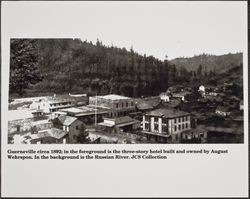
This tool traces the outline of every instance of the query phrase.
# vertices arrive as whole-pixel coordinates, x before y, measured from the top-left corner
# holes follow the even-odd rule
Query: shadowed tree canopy
[[[35,84],[42,80],[42,78],[41,74],[38,69],[38,54],[37,50],[36,41],[31,39],[11,39],[10,44],[10,83],[9,87],[10,91],[10,94],[15,93],[22,96],[24,93],[25,95],[25,89],[29,88],[30,85]]]
[[[169,86],[178,85],[187,85],[198,86],[201,82],[205,83],[211,81],[211,76],[208,75],[204,78],[201,71],[194,70],[190,71],[191,65],[187,63],[180,67],[167,58],[163,61],[158,59],[153,56],[141,55],[132,48],[128,50],[125,48],[119,48],[115,46],[105,46],[99,39],[95,42],[83,41],[79,39],[11,39],[10,94],[16,94],[28,96],[35,96],[51,94],[85,93],[93,95],[120,94],[132,97],[151,96],[158,95],[162,92],[167,90]],[[218,62],[219,63],[226,59],[225,70],[230,62],[234,63],[231,67],[237,66],[237,62],[233,61],[234,55],[230,55]],[[216,64],[211,60],[207,66],[208,71]],[[213,81],[217,81],[215,72],[213,75]],[[203,65],[203,62],[198,63]],[[236,71],[236,77],[238,72]],[[41,77],[42,73],[43,79]]]

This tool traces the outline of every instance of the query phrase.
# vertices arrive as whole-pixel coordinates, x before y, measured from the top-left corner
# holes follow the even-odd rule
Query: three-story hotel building
[[[143,115],[143,132],[149,137],[155,137],[157,141],[158,140],[164,140],[166,141],[170,140],[176,142],[178,142],[180,138],[180,134],[183,132],[191,129],[190,119],[190,113],[173,109],[163,108],[162,109],[158,109],[148,112],[147,113]]]

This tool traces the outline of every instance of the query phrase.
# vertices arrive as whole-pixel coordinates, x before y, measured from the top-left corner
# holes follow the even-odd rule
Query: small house
[[[68,133],[66,131],[59,129],[55,128],[51,128],[51,129],[42,130],[35,134],[30,134],[32,135],[27,136],[30,143],[33,144],[45,144],[66,143]]]
[[[229,108],[229,107],[222,106],[218,106],[215,111],[216,114],[223,116],[229,116],[231,113],[230,109]]]
[[[192,93],[188,91],[181,91],[181,92],[173,94],[173,98],[178,99],[182,99],[180,100],[185,101],[191,98]]]
[[[104,121],[100,123],[98,123],[98,127],[99,126],[105,127],[105,131],[110,132],[121,132],[119,131],[125,132],[129,132],[137,129],[140,128],[140,121],[132,118],[128,116],[122,116],[124,117],[112,118],[104,118]]]
[[[170,100],[170,94],[166,93],[167,92],[163,92],[159,95],[160,97],[160,99],[164,102],[169,102]]]
[[[201,85],[202,86],[199,86],[198,92],[201,93],[202,96],[204,97],[206,93],[206,91],[205,86]]]
[[[56,129],[57,128],[61,129],[65,131],[69,134],[68,142],[71,143],[77,143],[77,137],[83,130],[84,132],[85,127],[84,123],[75,117],[64,115],[62,115],[52,120],[53,125]]]

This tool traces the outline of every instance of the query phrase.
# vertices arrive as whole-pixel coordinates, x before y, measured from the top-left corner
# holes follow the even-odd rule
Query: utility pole
[[[69,68],[68,71],[69,69],[68,76],[68,94],[70,92],[71,82],[70,77],[71,79],[71,68],[69,64]]]
[[[97,94],[96,92],[95,103],[95,129],[97,125]]]

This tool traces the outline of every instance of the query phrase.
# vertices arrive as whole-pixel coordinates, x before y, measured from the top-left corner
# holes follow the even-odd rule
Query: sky
[[[169,60],[170,59],[183,56],[188,57],[204,53],[220,55],[229,53],[242,52],[246,46],[247,40],[247,2],[226,1],[217,1],[199,2],[195,1],[187,2],[160,1],[154,2],[134,2],[130,1],[124,2],[96,2],[23,2],[9,3],[4,11],[10,13],[5,15],[9,16],[9,22],[18,24],[19,33],[18,37],[22,36],[29,37],[45,37],[54,38],[58,37],[69,38],[82,38],[80,39],[96,42],[97,38],[106,45],[112,45],[129,49],[133,46],[133,50],[141,54],[152,55],[163,60],[167,54]]]

